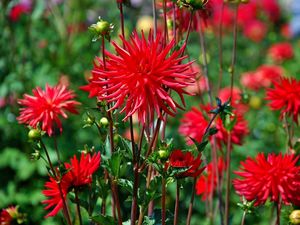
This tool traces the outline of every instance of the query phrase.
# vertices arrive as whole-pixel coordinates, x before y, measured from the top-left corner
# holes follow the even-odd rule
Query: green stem
[[[77,212],[79,220],[79,224],[82,225],[83,225],[82,220],[81,212],[80,208],[80,204],[78,196],[78,191],[75,187],[75,198],[77,210]]]
[[[231,170],[230,172],[231,154],[231,134],[229,131],[228,134],[227,147],[226,158],[226,162],[227,166],[226,171],[226,190],[225,207],[225,225],[228,225],[229,223],[229,215],[230,193],[230,185],[231,181],[230,174]]]
[[[174,217],[174,221],[173,225],[177,225],[178,221],[177,222],[178,218],[179,203],[180,197],[180,187],[178,179],[176,182],[176,198],[175,202]]]
[[[198,179],[194,178],[193,185],[192,193],[189,205],[188,214],[186,222],[186,225],[190,225],[191,218],[192,214],[193,206],[195,196],[195,192],[196,180]]]
[[[166,223],[166,181],[164,177],[162,179],[162,193],[161,202],[162,212],[161,210],[162,216],[161,215],[162,220],[162,225],[165,225]]]

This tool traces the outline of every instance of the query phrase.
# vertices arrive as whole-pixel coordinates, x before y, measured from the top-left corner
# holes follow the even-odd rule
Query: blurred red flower
[[[268,53],[269,57],[275,62],[277,63],[281,63],[286,60],[290,59],[294,57],[294,53],[293,48],[291,44],[287,42],[281,42],[283,43],[278,43],[273,45],[269,48]]]
[[[18,119],[19,123],[23,123],[35,128],[40,124],[42,130],[46,132],[50,136],[54,133],[55,124],[60,130],[62,133],[62,125],[59,116],[66,118],[68,117],[65,111],[68,111],[75,114],[77,113],[76,106],[81,104],[73,99],[76,95],[71,91],[67,90],[67,87],[63,85],[59,85],[52,87],[46,84],[46,88],[44,92],[39,86],[33,90],[33,96],[26,94],[24,95],[24,99],[19,99],[18,103],[24,107],[20,109],[20,116],[16,119]]]
[[[67,195],[74,187],[78,187],[92,183],[92,176],[100,166],[101,156],[99,152],[92,155],[88,154],[81,153],[81,157],[79,161],[75,155],[71,160],[71,163],[65,163],[65,167],[67,171],[65,174],[63,174],[59,181],[51,177],[50,176],[50,181],[46,182],[45,185],[46,190],[43,190],[42,193],[49,198],[41,203],[46,204],[45,209],[47,210],[52,209],[46,216],[47,217],[55,216],[63,207],[63,201],[66,200]]]
[[[23,3],[19,3],[19,4],[14,5],[11,9],[9,13],[9,18],[14,22],[18,21],[20,17],[24,14],[26,14],[30,12],[31,10],[31,6],[27,4]]]
[[[13,219],[12,217],[7,210],[8,209],[2,209],[1,213],[0,214],[0,225],[11,225]]]
[[[117,55],[115,55],[107,51],[106,52],[107,59],[106,64],[106,70],[98,67],[94,69],[93,73],[97,73],[97,80],[92,79],[91,82],[100,86],[97,98],[112,103],[111,110],[123,107],[120,113],[125,112],[125,120],[130,116],[137,112],[139,121],[144,124],[149,118],[150,122],[154,120],[155,112],[159,118],[162,118],[162,111],[170,115],[175,115],[177,108],[181,106],[171,97],[169,91],[176,92],[184,104],[183,94],[188,93],[183,89],[193,82],[195,73],[189,72],[189,67],[191,63],[181,63],[187,57],[182,55],[185,49],[185,45],[178,50],[174,50],[175,44],[175,40],[173,40],[164,47],[162,44],[160,35],[154,38],[153,33],[149,32],[148,40],[143,33],[141,38],[135,31],[128,42],[121,36],[125,49],[113,42]],[[99,60],[101,65],[103,63]]]
[[[266,98],[266,99],[270,101],[269,105],[272,110],[281,110],[281,118],[286,114],[293,117],[293,119],[297,124],[298,122],[298,116],[300,112],[300,82],[293,78],[289,79],[290,78],[283,78],[278,82],[274,82],[274,88],[267,89]]]
[[[259,153],[255,159],[248,157],[245,162],[241,162],[241,171],[234,172],[243,179],[234,179],[233,182],[234,187],[239,195],[244,196],[249,201],[254,201],[256,206],[264,204],[268,198],[277,203],[281,200],[284,204],[294,203],[298,204],[299,200],[299,196],[297,192],[299,190],[300,174],[299,176],[300,167],[296,165],[299,158],[292,155],[286,155],[282,156],[282,154],[277,155],[273,153],[267,155],[267,159],[263,153]]]
[[[246,37],[255,42],[261,42],[265,37],[267,32],[267,28],[266,24],[258,20],[253,20],[249,22],[245,25],[243,32],[245,36]]]
[[[256,69],[258,70],[251,72],[247,72],[241,75],[241,84],[246,87],[252,90],[258,90],[262,88],[266,88],[271,86],[272,82],[277,81],[281,80],[280,79],[283,75],[283,70],[280,66],[270,65],[263,65]]]
[[[200,167],[202,162],[201,158],[201,154],[200,154],[196,157],[193,156],[191,152],[184,152],[181,150],[173,150],[169,158],[169,162],[168,165],[175,168],[187,168],[187,171],[177,174],[177,177],[181,178],[186,177],[196,177],[200,174],[201,174],[205,167],[201,168]]]
[[[197,181],[195,189],[196,189],[196,194],[198,195],[202,195],[202,200],[204,201],[212,196],[213,193],[216,188],[217,184],[217,179],[216,166],[214,166],[212,162],[208,164],[206,168],[206,174],[202,174]],[[224,170],[225,168],[225,164],[222,158],[220,157],[218,160],[218,166],[217,164],[218,171],[218,175],[221,179]]]
[[[179,127],[179,133],[187,137],[187,144],[193,144],[189,137],[194,138],[197,142],[201,142],[206,129],[208,125],[209,112],[212,108],[209,106],[201,106],[203,112],[194,107],[191,110],[184,114],[181,120],[181,124]],[[236,120],[236,122],[231,132],[231,143],[233,144],[242,145],[244,137],[249,133],[248,124],[246,120],[236,111],[234,111]],[[222,121],[220,117],[216,117],[214,124],[218,131],[215,135],[218,147],[221,147],[222,144],[227,144],[228,140],[228,133],[224,126]]]

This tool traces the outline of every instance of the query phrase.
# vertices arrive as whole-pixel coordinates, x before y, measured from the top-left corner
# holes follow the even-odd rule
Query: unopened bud
[[[106,117],[102,117],[99,122],[100,123],[100,127],[104,127],[104,128],[108,126],[109,124],[109,122],[107,118]]]
[[[300,223],[300,210],[293,210],[295,211],[291,211],[293,212],[289,215],[290,223],[294,225],[299,225]]]
[[[162,149],[158,151],[159,159],[163,160],[163,161],[167,160],[169,156],[169,152],[167,151],[168,150]]]
[[[41,130],[37,129],[32,129],[28,132],[28,136],[29,140],[34,141],[39,140],[41,138],[42,134]]]

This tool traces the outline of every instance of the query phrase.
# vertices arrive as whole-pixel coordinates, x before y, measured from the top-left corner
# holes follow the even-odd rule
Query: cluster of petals
[[[196,157],[193,156],[191,152],[184,152],[181,150],[173,150],[169,158],[168,166],[175,168],[180,168],[184,169],[187,168],[187,170],[178,174],[177,175],[178,178],[191,177],[196,177],[200,175],[205,168],[206,167],[200,167],[202,162],[201,158],[201,154],[200,154]]]
[[[217,166],[212,163],[214,162],[210,162],[206,167],[206,173],[199,176],[198,180],[197,180],[195,188],[197,196],[198,195],[202,195],[202,200],[204,201],[207,199],[211,198],[215,189],[217,185],[218,179],[217,177],[221,178],[223,174],[223,172],[225,168],[225,164],[222,158],[223,157],[220,157],[217,162]]]
[[[100,165],[101,157],[99,152],[92,155],[88,154],[81,153],[79,161],[75,155],[70,161],[70,163],[65,163],[65,169],[68,171],[60,177],[59,182],[56,178],[50,177],[50,181],[45,183],[45,190],[43,190],[43,194],[48,198],[42,202],[46,205],[45,208],[47,210],[52,210],[45,216],[48,217],[55,216],[63,207],[63,201],[65,201],[67,197],[68,192],[70,192],[73,188],[77,188],[92,183],[92,175],[96,172]]]
[[[262,65],[256,69],[256,71],[247,72],[241,75],[241,84],[245,87],[252,90],[256,91],[263,88],[267,88],[271,86],[274,81],[279,81],[282,76],[283,76],[284,72],[282,68],[282,67],[274,65]]]
[[[278,154],[270,153],[266,158],[263,153],[259,153],[255,159],[248,157],[245,162],[241,162],[241,170],[234,173],[241,177],[233,180],[233,184],[235,189],[238,194],[245,197],[249,201],[254,201],[256,206],[264,204],[269,199],[273,202],[277,203],[281,201],[286,204],[292,203],[299,206],[300,200],[299,196],[300,178],[300,167],[296,165],[300,156]]]
[[[0,214],[0,225],[11,225],[12,223],[13,218],[10,214],[7,209],[2,209],[1,213]]]
[[[287,42],[280,42],[282,43],[277,43],[272,45],[268,50],[268,55],[274,63],[281,63],[294,57],[294,51],[292,46],[291,43]]]
[[[173,116],[181,106],[171,97],[170,92],[178,94],[184,105],[183,95],[188,93],[184,89],[190,84],[194,82],[195,73],[189,71],[190,63],[181,63],[187,56],[183,56],[185,45],[178,50],[174,50],[175,44],[175,39],[165,45],[162,42],[161,35],[154,36],[150,31],[147,39],[142,32],[141,38],[135,31],[128,41],[121,37],[124,48],[113,42],[116,54],[106,51],[106,67],[104,68],[103,63],[101,59],[97,59],[98,65],[96,63],[92,72],[93,76],[90,80],[90,84],[83,88],[90,92],[90,96],[96,95],[99,100],[103,100],[112,104],[111,110],[122,108],[120,112],[126,114],[124,120],[135,113],[137,113],[140,122],[153,121],[155,114],[160,118],[163,118],[163,114],[165,113]]]
[[[187,144],[192,144],[193,142],[189,139],[191,138],[195,139],[197,142],[201,142],[206,129],[209,123],[209,112],[212,107],[205,106],[201,106],[199,109],[193,106],[191,110],[184,114],[183,118],[181,120],[181,124],[179,128],[179,133],[187,138]],[[231,144],[242,145],[244,137],[249,133],[248,124],[246,120],[239,114],[236,113],[236,122],[230,134],[231,136]],[[215,135],[218,147],[220,147],[228,142],[228,133],[224,126],[222,121],[219,116],[215,121],[215,126],[218,131]]]
[[[11,21],[15,22],[18,21],[23,14],[27,14],[30,13],[31,9],[31,4],[30,4],[26,2],[21,2],[17,4],[12,7],[9,13],[9,17]]]
[[[64,118],[68,118],[66,111],[76,114],[77,113],[76,106],[80,104],[80,103],[74,100],[75,95],[72,91],[68,90],[66,86],[62,85],[57,85],[52,87],[47,84],[45,90],[43,90],[39,87],[33,90],[33,96],[26,94],[24,95],[24,99],[19,99],[18,102],[21,106],[23,106],[20,110],[20,116],[17,118],[20,123],[26,124],[34,128],[40,125],[42,130],[46,132],[50,136],[53,134],[55,127],[59,128],[60,132],[62,132],[62,125],[60,120],[60,116]]]
[[[267,89],[266,95],[266,99],[270,101],[269,105],[272,110],[280,110],[281,112],[281,117],[282,119],[284,115],[287,115],[292,116],[293,120],[297,123],[298,123],[298,118],[300,111],[300,81],[298,81],[294,78],[283,78],[279,81],[274,83],[274,88],[271,88]]]

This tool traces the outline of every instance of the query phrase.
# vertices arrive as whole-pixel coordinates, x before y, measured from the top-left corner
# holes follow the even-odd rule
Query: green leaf
[[[119,151],[115,152],[114,152],[111,158],[110,164],[111,168],[112,175],[117,178],[118,176],[119,178],[119,174],[121,162],[122,161],[121,152]]]
[[[91,220],[97,224],[102,225],[116,225],[118,224],[116,220],[113,220],[115,219],[111,216],[105,215],[106,216],[99,214],[101,215],[94,216],[90,218]]]
[[[127,191],[130,193],[134,192],[133,191],[133,182],[129,180],[125,179],[118,179],[117,181],[118,185],[122,187]]]
[[[197,142],[194,138],[189,137],[193,142],[196,146],[198,151],[201,153],[203,151],[204,151],[205,148],[208,143],[208,140],[202,141],[201,143]]]

